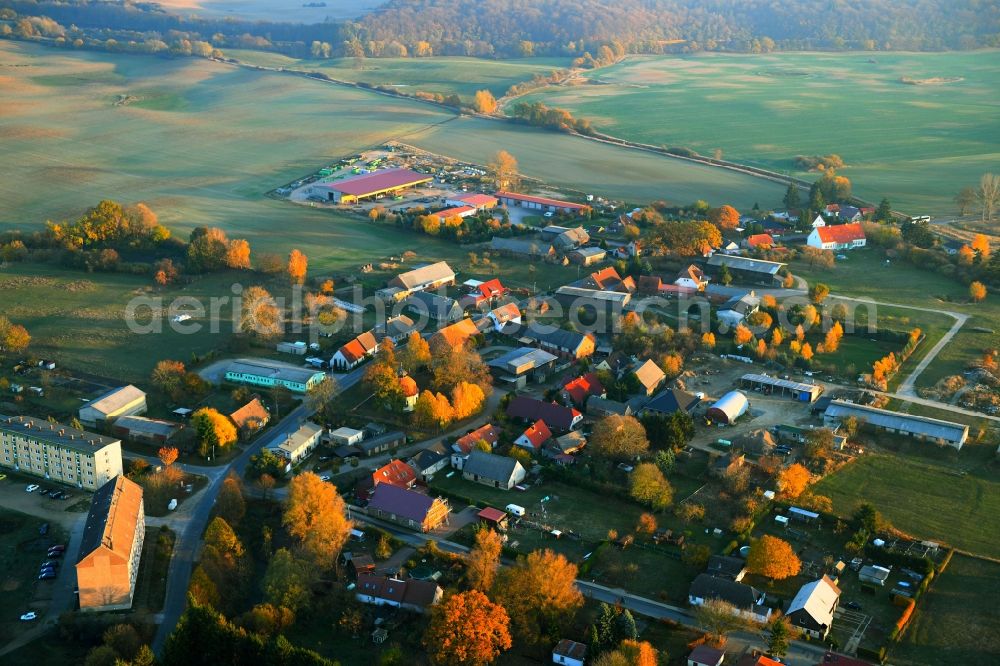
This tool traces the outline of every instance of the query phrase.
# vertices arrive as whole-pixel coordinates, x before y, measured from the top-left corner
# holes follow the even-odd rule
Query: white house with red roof
[[[445,204],[452,207],[470,206],[480,210],[484,210],[491,209],[497,206],[498,202],[497,198],[490,195],[479,193],[468,193],[458,196],[450,197],[446,199]]]
[[[826,250],[847,250],[866,246],[866,237],[862,225],[858,223],[838,225],[830,225],[814,228],[808,237],[807,242],[809,246]]]
[[[543,420],[538,420],[530,426],[515,440],[514,444],[533,452],[540,451],[543,445],[553,437],[551,432]]]

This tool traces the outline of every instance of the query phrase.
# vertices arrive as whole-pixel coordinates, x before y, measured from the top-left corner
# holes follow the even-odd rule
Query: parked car
[[[51,551],[55,551],[57,550],[61,552],[66,550],[66,546],[63,544],[57,544],[50,546],[48,550]]]
[[[37,484],[30,484],[26,487],[25,491],[29,493],[35,492],[35,491],[39,489],[40,485],[39,487]]]
[[[331,480],[331,476],[325,474],[320,476],[321,481],[328,482]]]
[[[42,564],[42,568],[53,568],[58,569],[60,565],[59,561],[53,560],[48,560]]]
[[[20,621],[31,621],[37,619],[37,613],[33,611],[22,614],[20,617]]]
[[[42,573],[38,576],[38,580],[52,580],[57,577],[54,571],[47,571]]]
[[[41,496],[45,496],[49,495],[50,491],[50,489],[44,488],[46,489],[41,489],[39,493]]]
[[[64,551],[55,550],[57,551],[49,550],[46,555],[49,560],[62,558],[64,554]]]
[[[845,603],[845,607],[852,610],[858,611],[862,610],[862,606],[858,602],[854,601],[850,601]]]

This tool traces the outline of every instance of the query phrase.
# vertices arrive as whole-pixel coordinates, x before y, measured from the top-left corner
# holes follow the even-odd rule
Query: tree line
[[[623,0],[611,4],[595,0],[499,0],[486,4],[473,0],[391,0],[378,11],[351,21],[307,25],[176,15],[153,4],[110,3],[87,0],[54,1],[4,0],[2,6],[22,17],[44,18],[71,27],[74,37],[61,43],[113,50],[158,49],[164,43],[169,53],[212,54],[223,48],[255,48],[304,58],[351,57],[425,57],[433,55],[456,55],[495,58],[562,56],[577,59],[577,66],[592,66],[606,59],[607,52],[655,54],[709,50],[758,53],[780,50],[925,50],[970,49],[1000,45],[1000,18],[990,5],[972,0],[930,0],[917,4],[877,0],[847,0],[837,3],[813,0],[782,4],[759,0],[734,3],[729,0]]]

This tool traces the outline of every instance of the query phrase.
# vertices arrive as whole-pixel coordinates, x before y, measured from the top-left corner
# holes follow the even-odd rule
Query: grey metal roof
[[[325,373],[312,369],[298,368],[265,359],[236,359],[226,369],[226,373],[246,374],[305,384],[313,377]]]
[[[649,411],[658,412],[664,414],[671,414],[677,411],[681,410],[689,412],[700,402],[700,398],[688,392],[675,388],[668,388],[657,394],[644,405],[643,411]]]
[[[548,344],[558,348],[573,351],[577,350],[582,343],[586,335],[578,332],[564,329],[556,329],[548,331],[539,330],[531,326],[527,326],[521,333],[522,336],[539,342]]]
[[[139,416],[124,416],[116,419],[114,423],[114,427],[127,429],[131,433],[138,433],[152,435],[159,435],[168,437],[183,426],[179,424],[162,420],[147,418]]]
[[[445,280],[454,280],[455,276],[454,271],[446,262],[443,261],[432,264],[419,267],[399,275],[394,279],[403,287],[407,289],[412,289],[421,287],[424,285]]]
[[[838,419],[852,415],[871,425],[902,431],[957,443],[964,443],[968,436],[969,427],[962,424],[921,416],[907,414],[861,405],[839,400],[833,400],[824,413],[824,418]]]
[[[463,471],[467,473],[491,480],[499,481],[508,483],[517,467],[521,464],[515,459],[481,451],[474,449],[470,454],[464,465]]]
[[[689,592],[690,596],[705,599],[722,599],[742,609],[746,609],[754,606],[764,597],[763,593],[749,585],[704,573],[698,575],[692,584]]]
[[[105,436],[28,416],[8,416],[0,415],[0,430],[30,438],[64,448],[88,454],[92,454],[106,446],[117,443],[119,439]]]
[[[747,373],[742,376],[742,380],[781,388],[791,390],[811,393],[822,388],[817,385],[793,381],[770,376],[765,374]]]
[[[626,303],[630,300],[631,296],[628,292],[609,291],[569,286],[562,286],[557,289],[556,296],[567,296],[575,298],[586,298],[596,300]]]
[[[775,275],[781,267],[785,265],[784,263],[767,261],[738,256],[713,254],[708,261],[708,265],[719,267],[724,264],[729,268],[742,271],[763,273],[773,275]]]
[[[544,350],[527,347],[523,347],[511,351],[489,362],[489,366],[513,372],[524,371],[540,367],[555,361],[558,357]]]

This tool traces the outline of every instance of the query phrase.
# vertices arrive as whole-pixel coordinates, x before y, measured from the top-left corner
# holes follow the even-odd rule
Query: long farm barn
[[[405,189],[433,181],[433,176],[418,173],[409,169],[399,168],[386,170],[365,174],[335,182],[320,184],[313,186],[313,191],[329,201],[348,204],[375,197],[394,194]]]

